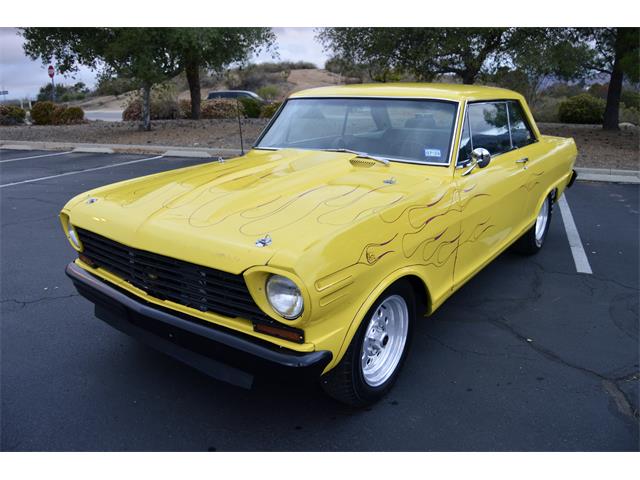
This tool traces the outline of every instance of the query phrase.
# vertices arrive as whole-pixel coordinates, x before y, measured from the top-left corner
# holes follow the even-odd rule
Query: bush
[[[31,117],[34,124],[39,125],[48,125],[52,124],[52,116],[56,106],[53,102],[49,101],[41,101],[32,106],[31,113]]]
[[[180,118],[181,111],[178,102],[170,89],[160,88],[152,90],[150,102],[150,114],[151,120],[158,120],[175,119]],[[142,121],[143,101],[139,94],[137,94],[131,97],[122,115],[123,121]]]
[[[26,114],[25,110],[17,106],[13,105],[0,105],[0,125],[13,125],[25,123],[24,122]]]
[[[559,109],[559,121],[565,123],[592,124],[602,123],[604,114],[605,105],[605,101],[588,94],[581,94],[570,98],[560,104]]]
[[[245,116],[249,118],[259,118],[261,113],[262,107],[262,103],[256,99],[250,98],[242,98],[239,100],[243,108]]]
[[[257,90],[257,94],[264,99],[270,101],[276,100],[280,95],[280,90],[277,85],[265,85]]]
[[[53,123],[56,124],[62,124],[66,125],[84,123],[84,112],[82,108],[76,106],[74,107],[63,108],[60,114],[60,123]]]
[[[237,118],[238,114],[238,107],[240,110],[240,116],[245,117],[244,105],[234,100],[228,100],[218,99],[216,100],[207,100],[202,103],[201,108],[201,117],[204,119],[230,119]]]
[[[122,121],[138,121],[142,119],[142,102],[140,99],[136,99],[129,102],[126,107],[123,111],[122,116]]]
[[[191,101],[189,100],[183,99],[178,101],[178,106],[179,118],[187,119],[191,118]]]
[[[626,108],[640,109],[640,93],[635,91],[629,90],[623,90],[621,94],[621,101]]]
[[[274,103],[267,104],[263,106],[261,111],[260,118],[272,118],[280,107],[282,103],[283,102],[272,102]]]
[[[82,123],[84,120],[84,111],[79,107],[68,107],[64,105],[57,105],[51,102],[47,101],[45,102],[38,102],[32,107],[31,114],[32,121],[37,125],[65,125]]]

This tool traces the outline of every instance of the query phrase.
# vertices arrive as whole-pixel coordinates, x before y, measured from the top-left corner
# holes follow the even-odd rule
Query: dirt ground
[[[151,144],[175,146],[190,146],[228,148],[239,148],[240,144],[237,121],[233,120],[176,120],[172,121],[155,121],[151,132],[142,132],[136,122],[90,122],[82,125],[62,126],[24,126],[0,127],[0,140],[45,141],[120,144]],[[599,126],[540,123],[539,128],[543,134],[574,138],[580,151],[576,166],[583,167],[610,168],[640,170],[640,129],[636,127],[625,128],[618,132],[605,132]],[[244,146],[252,144],[268,121],[261,119],[244,119],[243,124]]]
[[[537,123],[542,134],[574,138],[579,153],[576,165],[580,167],[608,168],[632,170],[640,170],[640,128],[629,126],[615,132],[604,131],[599,125],[575,125],[551,123]]]
[[[226,148],[240,148],[239,130],[237,120],[168,120],[152,122],[152,132],[141,131],[137,122],[90,122],[80,125],[50,126],[26,126],[0,127],[0,140],[37,141],[92,143],[140,145],[148,144],[172,146]],[[244,119],[242,124],[244,143],[245,147],[253,143],[268,121],[261,119]]]

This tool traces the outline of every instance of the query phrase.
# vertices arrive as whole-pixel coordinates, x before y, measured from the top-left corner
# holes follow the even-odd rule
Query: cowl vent
[[[356,157],[350,160],[350,162],[353,166],[363,168],[368,168],[374,165],[375,165],[376,162],[372,160],[364,158],[360,158]]]

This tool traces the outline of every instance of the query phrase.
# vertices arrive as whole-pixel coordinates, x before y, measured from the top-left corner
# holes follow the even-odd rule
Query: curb
[[[240,149],[193,147],[186,147],[155,145],[104,144],[99,144],[64,142],[22,141],[6,141],[0,140],[0,148],[6,149],[23,150],[45,150],[68,151],[88,153],[124,153],[141,154],[162,155],[176,157],[203,158],[218,157],[228,158],[241,155]]]
[[[617,183],[640,184],[640,171],[628,170],[593,168],[575,168],[578,175],[577,181],[591,181]]]

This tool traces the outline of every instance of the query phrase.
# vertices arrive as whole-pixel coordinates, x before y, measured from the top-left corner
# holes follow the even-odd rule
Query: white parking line
[[[16,158],[8,159],[4,160],[0,160],[0,163],[6,163],[21,160],[33,159],[38,158],[56,156],[63,155],[71,153],[71,151],[67,151],[65,152],[61,152],[46,154],[31,156]]]
[[[562,218],[573,257],[577,272],[580,273],[593,274],[581,240],[579,234],[566,198],[566,191],[558,201]]]
[[[42,181],[60,177],[101,170],[115,167],[133,164],[158,159],[164,157],[162,155],[152,157],[140,159],[124,162],[81,170],[78,170],[50,176],[42,177],[15,182],[0,185],[0,188],[10,187],[11,186]]]

